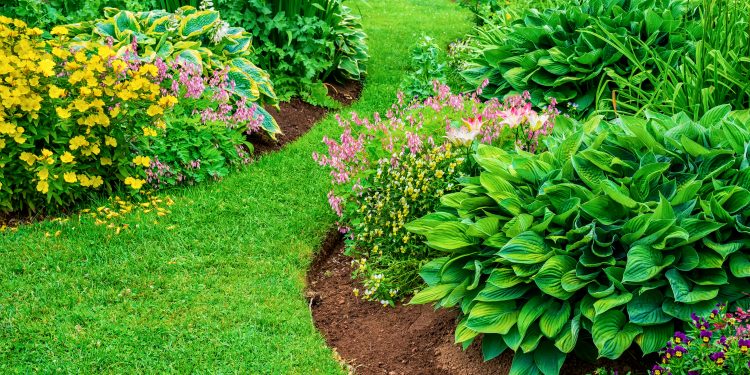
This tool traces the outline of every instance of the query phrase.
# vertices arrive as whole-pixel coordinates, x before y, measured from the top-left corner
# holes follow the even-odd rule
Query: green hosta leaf
[[[617,223],[618,221],[626,218],[627,214],[624,208],[618,203],[606,196],[599,196],[581,205],[581,209],[590,218],[606,225],[611,225]]]
[[[404,226],[409,232],[421,235],[425,235],[440,224],[446,222],[455,221],[456,217],[451,214],[443,212],[438,212],[434,213],[431,213],[413,221],[408,223]]]
[[[730,258],[729,264],[731,272],[735,277],[744,278],[750,277],[750,257],[743,253],[734,253]]]
[[[513,269],[509,268],[496,268],[492,270],[492,271],[488,279],[487,278],[487,283],[492,284],[498,287],[503,288],[509,288],[525,282],[525,279],[517,276]]]
[[[114,31],[116,36],[118,40],[122,40],[126,34],[139,33],[140,31],[140,26],[135,16],[132,12],[126,11],[119,11],[113,18]]]
[[[534,362],[539,370],[545,375],[557,375],[559,374],[566,357],[566,353],[562,352],[556,348],[552,342],[545,340],[543,340],[534,352]]]
[[[509,331],[508,333],[503,335],[503,340],[510,349],[517,352],[520,347],[523,337],[519,332],[515,324]]]
[[[446,263],[451,259],[448,257],[441,257],[432,260],[426,264],[420,269],[419,274],[428,286],[434,286],[441,281],[441,272]]]
[[[534,264],[541,263],[550,258],[553,254],[541,236],[534,232],[528,231],[520,234],[509,241],[497,254],[499,256],[513,263],[528,264]]]
[[[630,322],[645,326],[659,325],[670,321],[672,317],[668,315],[663,311],[662,307],[664,299],[662,293],[656,290],[651,290],[639,295],[634,295],[632,300],[627,305],[627,310]]]
[[[258,115],[260,115],[263,117],[263,121],[261,122],[261,126],[267,133],[272,139],[276,139],[276,135],[281,134],[281,130],[278,124],[275,120],[266,110],[259,106],[256,106],[255,109]]]
[[[671,299],[666,299],[662,306],[663,311],[667,314],[683,321],[691,321],[691,313],[695,313],[700,316],[707,316],[715,307],[715,301],[705,301],[692,304],[685,304],[677,302]]]
[[[593,280],[585,280],[578,277],[575,270],[571,270],[562,275],[561,284],[563,290],[573,293],[587,286]]]
[[[568,321],[565,325],[560,333],[557,337],[555,341],[555,345],[561,352],[566,353],[570,353],[575,349],[580,329],[580,314],[576,314],[570,321]]]
[[[689,239],[686,241],[681,243],[680,245],[684,245],[692,243],[699,240],[712,233],[722,228],[725,224],[712,221],[702,220],[694,218],[686,218],[678,225],[689,233]]]
[[[495,217],[488,217],[477,220],[473,225],[470,225],[466,232],[468,236],[484,239],[486,239],[490,237],[499,232],[499,218]]]
[[[605,180],[602,184],[601,187],[605,194],[607,194],[611,199],[627,208],[633,209],[638,206],[638,202],[632,199],[627,193],[622,191],[615,183],[609,180]]]
[[[488,361],[493,359],[497,357],[503,353],[508,347],[503,340],[502,335],[492,334],[485,334],[482,339],[482,349],[483,357],[484,361]]]
[[[474,339],[478,334],[478,332],[472,330],[466,327],[466,323],[464,319],[457,324],[454,335],[455,339],[455,343],[463,343]]]
[[[703,301],[709,301],[715,299],[718,294],[719,289],[715,287],[695,285],[691,285],[676,269],[671,269],[666,272],[666,276],[670,283],[676,301],[690,304]]]
[[[541,296],[535,296],[524,304],[519,314],[517,326],[520,334],[525,335],[529,327],[543,314],[546,309],[552,302],[552,300]]]
[[[597,315],[599,315],[607,311],[616,307],[624,305],[631,301],[634,296],[630,293],[616,293],[598,300],[594,303],[594,307]]]
[[[622,282],[627,284],[642,283],[660,274],[663,269],[669,266],[675,261],[675,257],[671,255],[663,257],[661,251],[640,245],[635,245],[628,252],[626,266]]]
[[[179,26],[178,31],[183,38],[191,38],[197,36],[206,32],[214,26],[219,19],[219,12],[207,10],[205,11],[198,11],[183,18]]]
[[[478,301],[491,302],[508,301],[515,300],[521,297],[530,289],[530,285],[521,285],[521,284],[508,288],[501,288],[491,283],[487,283],[474,300]]]
[[[717,243],[707,238],[703,238],[702,241],[705,246],[717,252],[722,258],[726,259],[727,257],[743,248],[744,244],[740,242]]]
[[[534,325],[529,330],[523,337],[520,347],[521,351],[525,353],[530,353],[534,351],[540,343],[542,338],[542,334],[538,326]]]
[[[440,285],[431,286],[424,289],[419,292],[410,300],[409,304],[423,304],[440,300],[441,299],[446,296],[455,288],[460,284],[438,284]]]
[[[592,330],[592,335],[594,343],[599,351],[599,356],[611,359],[617,359],[629,348],[633,341],[642,331],[642,328],[632,323],[628,323],[624,314],[617,310],[610,310],[601,315],[597,316],[594,320]]]
[[[543,335],[551,339],[556,337],[570,319],[571,309],[570,303],[565,300],[562,304],[555,302],[546,309],[539,320],[539,327]]]
[[[516,352],[514,356],[512,364],[510,370],[509,375],[542,375],[541,371],[537,367],[534,361],[534,355],[520,352]]]
[[[644,354],[647,354],[657,352],[663,348],[672,336],[674,332],[674,326],[672,322],[654,326],[642,327],[642,333],[636,337],[635,341],[641,348]]]
[[[427,245],[438,250],[451,252],[470,247],[476,244],[475,239],[466,235],[467,224],[455,222],[445,222],[437,225],[434,230],[430,232],[426,235],[427,241]]]
[[[530,215],[526,214],[521,214],[516,216],[510,220],[504,225],[502,229],[504,233],[507,237],[512,238],[528,230],[534,221],[534,217]]]
[[[603,171],[587,160],[577,155],[571,158],[575,170],[580,179],[589,187],[594,190],[599,189],[601,185],[606,179]]]
[[[568,299],[573,293],[565,291],[562,286],[562,278],[564,274],[571,270],[575,270],[576,262],[572,257],[565,255],[559,255],[551,258],[546,261],[534,279],[536,284],[542,292],[554,297],[564,300]]]
[[[479,302],[474,305],[469,314],[467,321],[467,327],[478,332],[485,333],[495,333],[503,335],[507,333],[516,323],[519,312],[516,309],[515,302]]]

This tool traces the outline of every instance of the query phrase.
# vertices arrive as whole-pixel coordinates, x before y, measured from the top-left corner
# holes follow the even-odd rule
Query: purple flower
[[[683,356],[683,354],[687,353],[687,349],[679,345],[677,345],[674,350],[674,356],[678,358],[684,357]]]
[[[738,342],[738,344],[739,348],[742,353],[747,353],[750,348],[750,339],[740,339]]]
[[[707,330],[702,330],[700,333],[700,337],[702,342],[707,343],[709,342],[712,336],[712,332]]]
[[[694,311],[692,314],[691,312],[691,320],[697,325],[701,318],[700,319]]]
[[[719,312],[717,309],[715,309],[711,311],[710,316],[709,314],[710,319],[714,319],[718,316]]]
[[[674,333],[674,342],[677,344],[685,343],[688,342],[688,339],[684,332],[678,331]]]
[[[700,373],[699,371],[695,370],[689,370],[688,373],[688,375],[699,375]]]
[[[654,365],[651,370],[651,374],[654,375],[664,375],[665,373],[665,369],[662,367],[658,365]]]
[[[719,340],[720,344],[726,347],[727,345],[728,347],[727,341],[727,337],[723,335],[722,335]]]
[[[718,365],[722,366],[724,362],[725,358],[725,353],[723,352],[715,352],[713,353],[708,357]]]

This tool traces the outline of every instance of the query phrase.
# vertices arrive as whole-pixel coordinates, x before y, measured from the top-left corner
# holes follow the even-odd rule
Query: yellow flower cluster
[[[178,99],[161,89],[158,68],[153,64],[134,63],[118,57],[116,51],[107,45],[70,43],[66,27],[55,27],[49,32],[57,38],[50,40],[41,39],[42,30],[28,27],[22,21],[0,16],[0,151],[0,211],[11,211],[38,206],[43,203],[65,204],[86,194],[86,189],[98,189],[121,182],[137,191],[145,184],[145,171],[150,165],[150,157],[143,155],[132,157],[134,144],[139,149],[148,149],[149,139],[157,136],[164,125],[164,111],[178,103]]]

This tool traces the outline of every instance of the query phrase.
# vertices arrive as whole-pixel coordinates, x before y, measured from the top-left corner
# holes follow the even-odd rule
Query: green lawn
[[[63,225],[49,222],[24,227],[14,233],[0,234],[0,372],[139,372],[341,373],[340,367],[314,327],[303,293],[307,267],[326,232],[335,220],[328,208],[325,196],[329,186],[326,172],[317,167],[311,158],[312,151],[322,151],[321,137],[339,131],[331,116],[302,138],[280,152],[267,155],[247,168],[220,182],[171,192],[176,202],[167,217],[156,217],[153,213],[126,218],[132,229],[117,234],[88,220],[72,220]],[[408,59],[408,50],[424,33],[444,44],[468,31],[470,15],[449,0],[358,0],[351,3],[361,11],[372,51],[368,77],[361,101],[341,113],[385,111],[391,103]]]

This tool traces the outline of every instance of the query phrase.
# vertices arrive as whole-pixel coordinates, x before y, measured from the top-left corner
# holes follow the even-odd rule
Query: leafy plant
[[[436,81],[440,84],[447,84],[445,57],[442,54],[440,47],[428,36],[424,36],[422,39],[412,50],[410,66],[410,72],[402,80],[401,85],[401,89],[407,97],[412,98],[424,99],[430,96],[434,91],[434,82]]]
[[[251,30],[256,41],[256,48],[253,58],[259,66],[272,73],[276,89],[282,99],[288,99],[293,96],[300,95],[306,100],[324,104],[327,89],[323,82],[330,78],[359,80],[363,78],[366,71],[365,63],[368,58],[368,51],[365,34],[358,16],[340,0],[279,1],[250,0],[241,2],[231,1],[217,1],[216,6],[227,20]]]
[[[527,0],[523,1],[513,0],[460,0],[459,3],[473,12],[478,23],[482,25],[486,23],[490,23],[510,21],[519,17],[527,10],[532,8],[541,10],[554,7],[555,3],[550,0]]]
[[[462,191],[442,197],[442,208],[407,225],[411,233],[425,236],[427,245],[444,255],[428,263],[420,272],[428,287],[416,294],[411,303],[436,302],[436,307],[460,307],[462,315],[456,330],[456,342],[467,346],[481,334],[486,359],[493,358],[509,348],[516,353],[510,374],[557,374],[568,352],[594,347],[598,357],[618,358],[635,342],[645,354],[658,351],[681,321],[689,321],[691,311],[710,312],[717,298],[733,303],[747,298],[744,293],[750,286],[746,237],[750,222],[750,166],[747,162],[749,137],[747,112],[730,115],[729,105],[713,108],[696,123],[683,113],[671,117],[649,113],[647,119],[626,116],[611,124],[594,117],[582,124],[567,118],[559,118],[553,134],[545,139],[549,150],[536,155],[481,145],[473,156],[483,172],[462,180]]]
[[[647,110],[668,114],[684,111],[696,120],[713,107],[723,104],[730,104],[736,108],[747,108],[750,102],[750,4],[744,1],[724,0],[703,0],[699,9],[701,26],[696,35],[691,35],[688,42],[691,47],[686,51],[673,51],[667,54],[661,54],[649,49],[646,43],[635,37],[617,38],[608,28],[601,24],[589,31],[623,55],[634,69],[623,74],[609,68],[605,69],[608,80],[604,81],[597,104],[602,112],[618,111],[622,113],[637,114]],[[610,87],[615,87],[617,91],[614,99],[608,92]]]
[[[508,23],[493,23],[479,29],[474,41],[474,54],[462,74],[469,83],[476,85],[487,78],[490,83],[484,94],[491,97],[500,97],[530,91],[533,104],[546,103],[551,97],[562,103],[573,101],[581,111],[589,113],[597,94],[597,90],[606,68],[624,76],[632,70],[631,63],[618,49],[588,32],[598,25],[609,31],[608,37],[622,41],[632,38],[642,41],[644,50],[635,57],[643,58],[649,48],[655,55],[681,54],[685,51],[687,35],[698,31],[700,24],[693,21],[694,15],[688,0],[602,0],[578,1],[561,3],[557,8],[540,11],[533,9],[526,12],[521,19]]]
[[[346,253],[353,258],[355,274],[364,284],[363,298],[391,306],[419,286],[418,268],[434,255],[416,237],[408,233],[403,225],[433,210],[442,195],[459,187],[455,178],[467,171],[466,157],[475,141],[500,145],[508,148],[519,147],[534,150],[539,140],[550,133],[557,112],[553,106],[540,113],[533,110],[525,97],[516,97],[502,103],[495,99],[482,102],[475,93],[454,95],[447,86],[438,86],[435,95],[422,102],[405,102],[403,94],[383,119],[376,113],[370,121],[353,114],[351,121],[338,118],[343,131],[338,140],[323,138],[328,150],[326,155],[313,154],[315,160],[330,171],[333,188],[328,195],[330,205],[340,218],[339,225],[342,231],[348,234]]]
[[[692,321],[687,332],[677,331],[668,341],[666,347],[661,350],[662,360],[660,364],[654,365],[650,372],[651,375],[682,374],[734,374],[738,375],[750,374],[750,314],[738,306],[734,313],[726,312],[725,305],[720,303],[708,315],[700,317],[696,315],[692,315]]]
[[[243,98],[247,101],[274,104],[278,102],[269,74],[256,66],[251,60],[251,36],[241,28],[229,26],[227,22],[221,20],[218,10],[198,10],[192,7],[187,6],[178,9],[176,13],[168,13],[164,11],[134,12],[109,8],[105,10],[105,18],[67,26],[75,34],[72,45],[83,44],[93,41],[105,44],[113,41],[113,48],[121,54],[134,46],[141,59],[152,62],[158,58],[168,63],[176,61],[185,64],[192,64],[207,74],[226,69],[230,80],[234,82],[230,90],[237,96],[237,100]],[[281,132],[273,117],[264,112],[263,127],[272,137]],[[258,111],[265,112],[262,108],[258,107]]]

